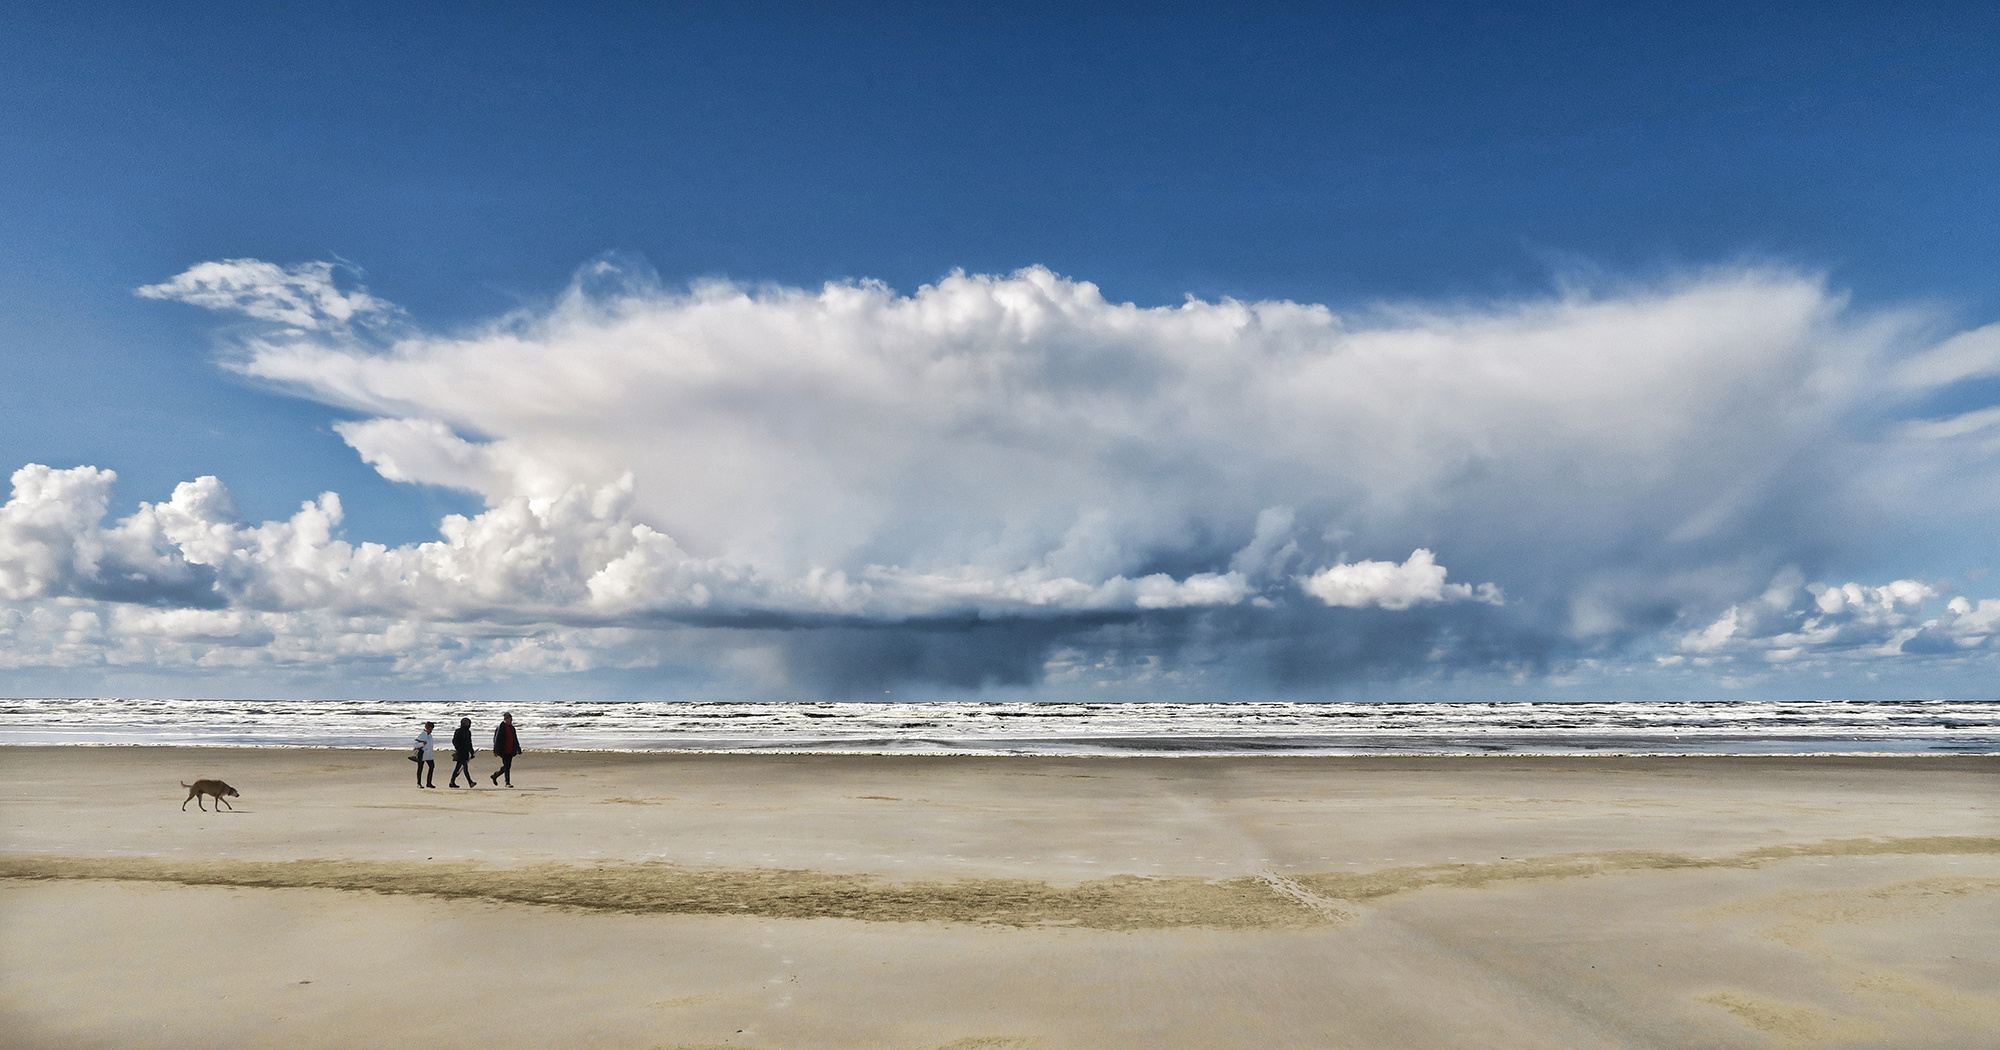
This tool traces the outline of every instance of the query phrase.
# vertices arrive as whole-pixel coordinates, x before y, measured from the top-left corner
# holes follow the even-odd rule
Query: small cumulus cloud
[[[1451,602],[1476,600],[1495,605],[1505,604],[1499,588],[1490,582],[1475,586],[1446,583],[1447,568],[1436,563],[1433,552],[1418,548],[1401,564],[1385,561],[1366,561],[1332,566],[1299,581],[1301,588],[1330,606],[1402,610],[1421,603]]]
[[[1677,643],[1678,654],[1710,665],[1725,659],[1819,665],[1915,655],[1928,656],[1967,655],[1989,649],[2000,620],[2000,600],[1951,597],[1937,607],[1944,596],[1934,584],[1906,578],[1879,585],[1813,583],[1803,586],[1783,578],[1756,601],[1733,605],[1712,621],[1683,635]]]

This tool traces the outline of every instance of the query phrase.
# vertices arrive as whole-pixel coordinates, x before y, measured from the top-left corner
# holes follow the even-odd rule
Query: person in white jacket
[[[434,743],[432,732],[435,723],[426,721],[423,725],[423,730],[415,738],[416,753],[413,757],[417,764],[417,781],[420,788],[435,788],[434,779],[435,762]]]

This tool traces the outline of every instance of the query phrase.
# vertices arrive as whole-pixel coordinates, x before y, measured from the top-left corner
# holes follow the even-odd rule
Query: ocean
[[[33,698],[0,700],[0,745],[131,745],[404,748],[425,719],[448,731],[470,716],[483,744],[502,711],[513,711],[525,748],[534,749],[707,752],[1152,756],[1435,754],[2000,754],[2000,700],[1561,702],[1215,702],[1211,703],[935,702],[688,703],[678,702],[279,700]]]

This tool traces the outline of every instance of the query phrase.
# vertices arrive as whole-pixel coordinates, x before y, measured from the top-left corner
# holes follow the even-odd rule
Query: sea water
[[[2000,753],[2000,700],[1553,702],[1213,702],[1209,703],[943,702],[577,702],[54,698],[0,700],[0,745],[140,745],[374,748],[406,746],[425,719],[448,731],[470,716],[483,748],[502,712],[511,710],[528,749],[806,753],[1028,754],[1032,755],[1653,754]]]

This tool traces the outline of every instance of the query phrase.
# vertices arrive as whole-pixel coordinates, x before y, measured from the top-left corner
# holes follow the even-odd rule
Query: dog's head
[[[227,796],[234,797],[240,797],[239,793],[236,790],[225,783],[221,785],[223,791]]]

